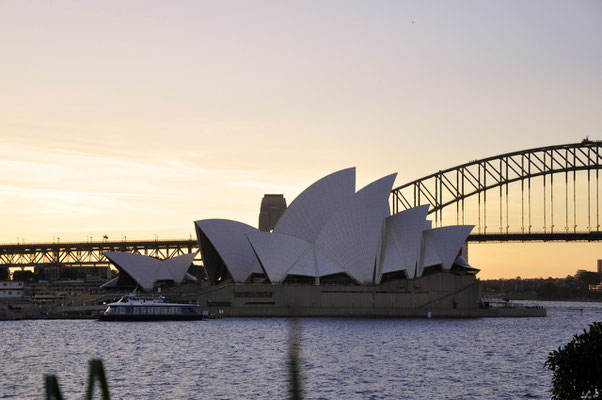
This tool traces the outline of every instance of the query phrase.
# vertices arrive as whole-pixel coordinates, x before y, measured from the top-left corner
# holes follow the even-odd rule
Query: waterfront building
[[[109,266],[59,266],[59,272],[60,280],[78,279],[90,282],[97,282],[101,281],[104,282],[111,279],[111,270]]]
[[[24,293],[24,282],[6,281],[0,281],[0,299],[15,299],[22,298]]]
[[[81,280],[76,280],[58,281],[47,281],[27,282],[24,289],[24,297],[31,302],[36,304],[69,303],[74,298],[82,296],[89,298],[93,298],[104,292],[99,287],[98,282],[89,282]]]
[[[485,313],[479,310],[480,286],[475,276],[478,270],[471,267],[461,253],[466,240],[472,229],[472,225],[449,226],[436,228],[427,220],[428,206],[421,206],[390,215],[388,199],[397,174],[386,176],[355,192],[355,168],[348,168],[322,178],[303,191],[280,216],[272,231],[265,232],[240,222],[222,219],[210,219],[195,221],[195,228],[210,287],[202,291],[198,297],[201,305],[214,309],[225,309],[225,315],[268,316],[304,315],[375,316],[446,316],[477,316]]]

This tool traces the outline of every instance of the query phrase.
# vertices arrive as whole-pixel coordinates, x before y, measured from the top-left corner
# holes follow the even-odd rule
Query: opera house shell
[[[419,206],[391,216],[388,199],[397,174],[392,174],[375,181],[355,192],[355,168],[349,168],[331,174],[317,181],[301,193],[282,214],[272,232],[263,232],[243,223],[225,219],[211,219],[196,221],[195,226],[204,265],[210,283],[268,283],[272,284],[293,283],[375,285],[392,278],[410,280],[421,278],[429,268],[448,273],[453,267],[471,271],[464,258],[458,258],[461,249],[473,227],[466,225],[432,228],[427,218],[428,206]]]
[[[119,271],[119,275],[115,278],[102,285],[103,288],[124,287],[137,287],[144,291],[151,291],[160,283],[179,284],[185,281],[196,281],[196,278],[187,272],[192,264],[197,252],[192,253],[162,260],[138,254],[123,252],[105,252],[103,253]]]

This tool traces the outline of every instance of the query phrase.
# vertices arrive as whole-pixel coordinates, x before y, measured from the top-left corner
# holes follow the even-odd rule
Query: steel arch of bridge
[[[587,232],[598,231],[600,227],[599,192],[599,171],[602,167],[602,141],[591,141],[586,139],[578,143],[541,147],[508,153],[473,161],[431,174],[393,189],[391,200],[393,214],[423,204],[430,204],[429,214],[434,215],[434,226],[441,226],[444,208],[456,204],[456,224],[465,223],[465,200],[470,197],[477,196],[479,234],[486,233],[487,221],[487,192],[498,187],[499,215],[499,234],[509,234],[508,207],[509,184],[520,181],[521,202],[521,234],[532,234],[531,211],[533,204],[531,197],[532,179],[541,177],[543,181],[543,204],[543,232],[549,232],[554,234],[554,175],[564,174],[565,197],[564,202],[565,233],[577,233],[577,194],[576,183],[578,171],[587,171]],[[591,180],[595,179],[595,193],[592,193]],[[569,226],[569,215],[572,211],[573,226]],[[595,217],[595,227],[592,227],[592,217]],[[483,223],[485,227],[483,232],[479,229]],[[568,189],[572,182],[572,194]]]

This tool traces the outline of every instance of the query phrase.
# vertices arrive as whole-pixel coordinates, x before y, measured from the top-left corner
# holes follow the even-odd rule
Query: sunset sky
[[[306,187],[329,172],[356,165],[359,187],[390,173],[398,172],[396,186],[442,169],[487,156],[534,147],[578,142],[583,138],[602,139],[602,3],[598,1],[257,1],[204,2],[200,1],[66,1],[44,2],[0,0],[0,243],[35,242],[100,240],[105,233],[111,239],[186,238],[194,234],[193,220],[216,217],[234,219],[256,226],[261,198],[266,193],[283,193],[289,203]],[[506,277],[567,276],[579,268],[594,269],[596,258],[602,258],[602,244],[500,244],[470,245],[470,260],[483,278]]]

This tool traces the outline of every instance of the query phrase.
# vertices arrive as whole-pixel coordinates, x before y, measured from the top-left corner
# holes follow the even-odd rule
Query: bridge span
[[[74,266],[109,266],[110,262],[103,254],[104,252],[115,251],[128,252],[163,259],[170,258],[198,251],[198,244],[196,240],[188,239],[172,239],[174,240],[121,241],[46,243],[16,244],[0,244],[0,267],[7,267],[11,268],[18,267],[22,268],[49,265]],[[195,263],[200,262],[200,255],[195,259]]]
[[[473,161],[436,172],[393,189],[391,195],[391,211],[395,213],[424,204],[430,205],[429,213],[433,218],[434,227],[443,226],[445,216],[447,224],[474,224],[475,228],[467,240],[472,243],[487,242],[570,242],[574,241],[589,242],[602,240],[600,225],[600,207],[599,172],[602,167],[602,142],[585,139],[579,143],[542,147],[512,152]],[[108,251],[125,251],[163,259],[198,251],[198,243],[193,238],[170,240],[81,242],[72,243],[0,244],[0,267],[33,267],[43,265],[82,266],[109,266],[109,262],[102,254]],[[195,262],[202,262],[199,254]],[[487,226],[493,220],[495,225]]]
[[[198,251],[198,241],[191,239],[170,239],[170,240],[95,242],[49,243],[14,244],[0,244],[0,267],[19,268],[42,266],[110,266],[110,262],[102,253],[110,251],[122,251],[154,257],[160,259],[166,259]],[[517,233],[505,233],[471,234],[468,239],[468,243],[501,242],[587,242],[602,241],[602,232],[591,232],[561,233],[533,233],[529,234]],[[195,264],[200,265],[202,260],[199,254],[195,259]]]
[[[582,142],[529,149],[484,158],[442,170],[392,189],[391,206],[393,214],[425,203],[430,206],[429,213],[433,218],[434,226],[443,226],[443,217],[447,218],[446,224],[474,224],[476,234],[492,233],[509,235],[513,231],[520,231],[528,241],[532,233],[574,233],[566,237],[569,241],[579,237],[578,232],[600,232],[600,203],[599,172],[602,167],[602,141],[592,141],[586,138]]]

